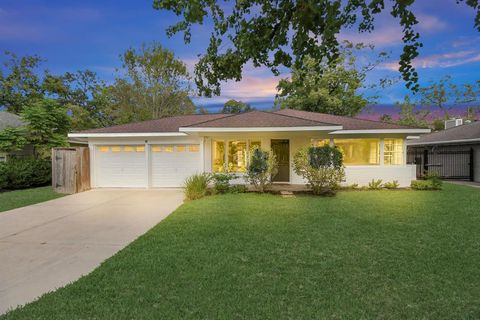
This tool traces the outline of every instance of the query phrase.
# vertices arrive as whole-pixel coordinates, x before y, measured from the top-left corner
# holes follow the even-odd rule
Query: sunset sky
[[[211,28],[208,24],[195,28],[190,45],[185,45],[181,34],[169,39],[165,33],[165,28],[178,20],[172,13],[153,10],[151,0],[140,1],[108,0],[97,1],[19,0],[0,0],[0,49],[12,51],[19,55],[37,54],[47,59],[44,66],[54,73],[84,69],[95,70],[104,80],[113,80],[115,67],[119,66],[119,54],[130,46],[137,47],[143,42],[158,41],[164,46],[170,49],[192,69],[198,54],[202,53],[208,43]],[[417,29],[421,32],[423,45],[421,56],[414,61],[420,75],[420,83],[425,84],[446,75],[451,75],[457,83],[472,82],[480,78],[480,33],[474,29],[474,11],[464,4],[456,4],[455,0],[417,1],[414,10],[420,21]],[[246,101],[259,108],[267,108],[272,106],[279,78],[275,78],[268,69],[256,69],[247,64],[242,82],[227,82],[222,87],[222,95],[211,99],[195,98],[195,102],[213,110],[230,98]],[[402,47],[400,28],[397,21],[385,14],[378,17],[375,33],[359,34],[353,30],[346,30],[339,37],[356,42],[374,43],[378,50],[392,51],[391,58],[368,77],[368,82],[373,83],[387,75],[399,75],[396,70],[398,58]],[[401,82],[380,93],[379,104],[389,105],[401,99],[408,92]],[[288,71],[279,77],[288,77]]]

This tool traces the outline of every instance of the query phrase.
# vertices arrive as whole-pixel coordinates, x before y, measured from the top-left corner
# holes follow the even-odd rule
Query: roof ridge
[[[249,113],[258,110],[249,110],[251,111],[237,113],[229,114],[225,114],[225,116],[217,119],[212,119],[195,123],[185,126],[182,127],[190,127],[196,125],[202,124],[217,120],[222,119],[229,118],[243,114]],[[222,113],[217,113],[220,114],[224,114]]]
[[[273,114],[286,117],[293,118],[301,120],[305,120],[315,122],[321,124],[325,124],[341,126],[342,125],[337,123],[323,122],[319,121],[295,116],[282,114],[277,113],[277,111],[274,112],[261,110],[259,111],[270,114]],[[279,109],[278,111],[280,111]]]
[[[330,116],[347,118],[355,120],[359,120],[377,123],[384,123],[389,124],[406,127],[409,128],[413,128],[418,129],[419,127],[407,125],[401,125],[391,122],[387,122],[376,120],[367,119],[351,116],[336,115],[332,114],[317,112],[288,108],[284,108],[284,109],[279,110],[276,112],[283,110],[290,110],[295,111],[306,112],[316,114],[325,115]]]

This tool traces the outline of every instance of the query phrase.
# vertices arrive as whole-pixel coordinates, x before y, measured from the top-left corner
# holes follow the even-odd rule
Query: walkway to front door
[[[278,173],[273,179],[274,182],[290,182],[290,160],[289,155],[290,151],[289,150],[289,140],[283,139],[271,139],[271,148],[277,159],[278,165]]]

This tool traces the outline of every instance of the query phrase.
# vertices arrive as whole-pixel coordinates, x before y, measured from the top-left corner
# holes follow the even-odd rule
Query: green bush
[[[230,183],[230,181],[237,178],[237,176],[233,174],[229,173],[216,173],[212,175],[212,179],[214,183],[214,186],[215,192],[221,194],[230,192],[232,187]]]
[[[368,189],[373,190],[378,190],[382,188],[382,180],[380,179],[377,180],[373,179],[368,183]]]
[[[428,173],[425,180],[430,181],[430,182],[432,186],[433,190],[440,190],[442,189],[443,181],[442,181],[437,173],[431,172],[433,173]]]
[[[389,189],[397,189],[399,186],[399,184],[397,180],[395,180],[391,182],[386,182],[383,186],[384,188]]]
[[[253,185],[256,190],[263,193],[267,187],[271,184],[272,177],[274,177],[278,172],[278,164],[275,156],[272,152],[268,152],[257,148],[252,150],[247,169],[245,180],[252,185]]]
[[[207,192],[208,185],[211,180],[211,175],[204,173],[200,174],[195,174],[187,178],[184,183],[184,189],[185,195],[188,200],[194,200],[199,199],[205,196]]]
[[[343,164],[343,155],[339,149],[327,145],[319,147],[304,147],[297,152],[294,157],[294,172],[306,179],[314,194],[319,195],[334,195],[338,189],[341,182],[344,179],[345,175]]]
[[[415,180],[411,182],[411,188],[415,190],[440,190],[442,187],[437,184],[439,183],[433,180]]]
[[[0,163],[0,188],[13,190],[48,185],[51,181],[51,161],[48,159],[22,158],[9,158],[6,162]]]

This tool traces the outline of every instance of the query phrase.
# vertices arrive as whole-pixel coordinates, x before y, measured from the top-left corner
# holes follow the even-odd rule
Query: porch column
[[[380,166],[384,166],[384,138],[381,138],[380,141]]]

